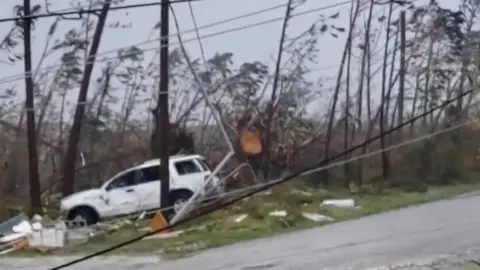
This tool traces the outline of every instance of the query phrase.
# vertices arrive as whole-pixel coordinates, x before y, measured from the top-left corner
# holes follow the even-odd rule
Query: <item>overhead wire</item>
[[[0,23],[12,21],[16,21],[26,19],[34,19],[43,18],[64,16],[73,15],[79,15],[80,17],[84,14],[94,14],[98,12],[101,12],[102,8],[94,8],[85,10],[81,8],[79,10],[75,10],[59,12],[52,11],[44,13],[34,14],[26,16],[19,16],[4,18],[0,18]],[[154,6],[159,6],[163,4],[159,1],[153,2],[134,4],[118,6],[113,6],[108,9],[112,11],[138,8],[142,8]],[[170,0],[169,3],[170,4],[184,3],[194,1],[204,1],[202,0]]]
[[[204,49],[201,38],[199,32],[199,30],[196,19],[192,4],[190,1],[188,4],[190,13],[194,27],[196,35],[196,37],[198,41],[201,54],[205,67],[208,72],[209,69],[208,62],[207,62]],[[169,6],[172,10],[173,13],[173,6]],[[180,30],[177,31],[180,32]]]
[[[247,29],[256,27],[282,20],[283,20],[283,16],[282,16],[271,19],[257,22],[241,26],[223,30],[200,36],[201,39],[209,38]],[[117,53],[123,49],[129,48],[133,46],[140,46],[158,42],[162,37],[150,40],[111,50],[97,54],[95,59],[87,60],[84,65],[97,61],[99,62],[103,62],[116,59],[116,56],[108,57],[98,57],[112,53]],[[24,79],[25,76],[30,76],[36,72],[41,71],[47,71],[43,73],[49,73],[54,71],[63,65],[54,65],[42,68],[33,71],[0,78],[0,84],[12,82]],[[240,19],[256,15],[285,6],[287,4],[282,4],[257,11],[234,17],[220,21],[201,26],[197,29],[203,29]],[[325,10],[349,4],[352,1],[348,0],[334,4],[291,14],[291,17],[297,17]],[[163,47],[155,46],[157,47],[142,49],[142,52],[157,51]],[[196,32],[195,28],[180,32],[182,34]],[[199,38],[198,37],[183,40],[184,43],[195,41]],[[178,33],[170,34],[169,37],[176,37]],[[170,46],[175,45],[181,45],[177,42],[175,43],[170,43]],[[124,55],[128,56],[128,53]]]
[[[239,197],[222,203],[215,207],[189,216],[175,223],[154,231],[143,234],[137,237],[83,257],[66,263],[50,269],[48,270],[55,270],[62,269],[67,267],[90,259],[110,252],[141,240],[146,237],[156,234],[163,231],[172,229],[180,225],[229,206],[237,202],[278,185],[293,180],[297,177],[328,168],[333,165],[331,162],[366,146],[376,141],[382,137],[390,134],[400,129],[445,107],[461,98],[473,93],[473,90],[469,90],[453,98],[446,101],[439,105],[392,128],[368,139],[363,142],[352,147],[342,152],[331,157],[328,157],[316,164],[305,169],[299,170],[275,181],[267,183],[263,186],[246,193]],[[433,134],[424,135],[424,139],[432,137]],[[337,164],[344,164],[345,159]],[[355,157],[350,160],[355,160],[359,157]]]

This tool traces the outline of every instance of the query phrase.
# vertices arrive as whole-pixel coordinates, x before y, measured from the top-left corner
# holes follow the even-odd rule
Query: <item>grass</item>
[[[361,196],[342,193],[333,193],[320,190],[301,193],[293,193],[294,187],[286,186],[274,191],[268,196],[252,197],[230,207],[205,216],[193,223],[188,224],[180,229],[187,229],[188,226],[198,228],[189,230],[176,237],[166,238],[144,239],[115,251],[110,254],[157,254],[163,257],[172,259],[186,256],[205,249],[223,246],[243,241],[325,225],[325,222],[321,223],[308,220],[301,215],[302,212],[317,213],[326,215],[335,219],[336,222],[362,217],[408,206],[453,197],[470,191],[479,189],[480,185],[471,184],[442,187],[431,187],[424,193],[409,192],[409,193],[394,190],[385,192],[379,195],[367,195]],[[98,236],[90,239],[87,243],[68,247],[50,253],[54,255],[68,255],[89,253],[101,250],[143,234],[132,225],[123,227],[115,233]],[[328,198],[354,198],[360,207],[353,209],[331,209],[319,207],[319,203]],[[19,251],[10,254],[14,256],[34,256],[42,253],[36,252]],[[288,213],[286,217],[275,217],[269,216],[269,211],[284,210]],[[234,217],[241,214],[249,214],[242,222],[233,222]]]

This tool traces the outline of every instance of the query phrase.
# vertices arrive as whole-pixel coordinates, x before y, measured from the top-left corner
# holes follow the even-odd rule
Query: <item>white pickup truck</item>
[[[160,208],[161,196],[160,190],[161,186],[158,171],[160,160],[154,159],[128,169],[117,174],[103,184],[100,188],[83,191],[67,196],[61,200],[60,209],[61,214],[68,220],[82,220],[89,224],[94,224],[102,220]],[[193,194],[202,188],[212,172],[204,157],[197,155],[178,155],[169,157],[170,185],[170,198],[174,213],[178,212],[182,206]],[[223,186],[217,177],[213,177],[208,186],[204,187],[203,192],[207,192],[209,196],[215,193],[223,193]]]

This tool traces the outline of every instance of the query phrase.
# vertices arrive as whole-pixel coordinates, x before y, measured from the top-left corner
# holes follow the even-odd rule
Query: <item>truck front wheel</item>
[[[70,221],[71,227],[81,226],[81,224],[75,224],[77,223],[81,223],[83,222],[88,226],[95,224],[99,221],[99,216],[96,211],[92,208],[87,206],[80,206],[71,210],[67,218]]]
[[[173,208],[173,214],[177,214],[180,210],[191,197],[193,194],[190,190],[186,190],[182,189],[183,190],[176,190],[172,192],[170,196],[171,202],[170,202]]]

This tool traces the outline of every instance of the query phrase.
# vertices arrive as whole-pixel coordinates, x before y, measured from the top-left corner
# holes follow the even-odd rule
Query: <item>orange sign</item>
[[[259,136],[255,133],[246,129],[243,129],[240,134],[240,143],[242,148],[245,153],[254,155],[262,152],[262,145]]]

